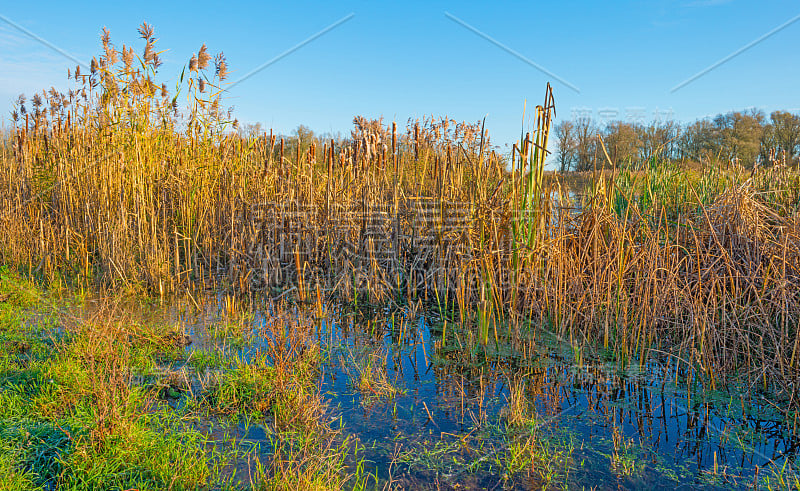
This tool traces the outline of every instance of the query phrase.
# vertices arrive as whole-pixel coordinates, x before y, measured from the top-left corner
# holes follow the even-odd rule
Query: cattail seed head
[[[198,77],[198,85],[200,92],[205,92],[205,87],[206,83],[204,79],[202,77]]]
[[[193,72],[197,72],[198,70],[198,61],[197,56],[193,55],[190,60],[189,65],[189,70]]]
[[[93,75],[98,69],[98,63],[96,57],[93,57],[93,58],[90,65],[90,71]]]

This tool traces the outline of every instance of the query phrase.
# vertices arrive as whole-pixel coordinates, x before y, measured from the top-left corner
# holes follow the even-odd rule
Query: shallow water
[[[406,310],[371,312],[367,315],[332,308],[317,323],[317,334],[326,355],[319,378],[319,387],[330,408],[333,425],[359,438],[366,470],[378,476],[381,486],[390,481],[403,488],[482,489],[486,488],[523,489],[541,486],[549,474],[552,484],[600,489],[747,488],[778,472],[791,479],[800,443],[775,412],[753,404],[735,392],[705,393],[682,382],[687,375],[655,362],[622,370],[616,363],[578,361],[567,344],[541,335],[533,342],[502,344],[468,349],[449,344],[441,347],[441,327],[437,316],[413,315]],[[274,321],[270,307],[264,307],[242,324],[244,339],[232,345],[229,337],[213,335],[226,317],[224,299],[197,312],[192,309],[172,310],[194,342],[186,350],[220,349],[246,359],[266,344],[261,336],[267,324]],[[524,429],[542,442],[540,452],[545,457],[533,472],[512,472],[502,466],[512,444],[504,413],[511,397],[511,384],[524,384],[523,392],[535,414]],[[357,390],[346,365],[363,353],[379,353],[386,361],[386,376],[405,392],[386,401]],[[265,427],[252,425],[239,428],[239,436],[251,443],[262,443],[262,454],[270,453]]]

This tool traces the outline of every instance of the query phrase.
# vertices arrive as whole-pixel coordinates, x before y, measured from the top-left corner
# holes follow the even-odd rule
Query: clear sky
[[[160,75],[173,82],[193,53],[205,42],[212,54],[224,50],[234,81],[339,21],[338,25],[231,88],[226,99],[242,122],[259,122],[284,134],[303,124],[318,132],[349,131],[353,116],[380,117],[400,122],[427,114],[447,115],[458,120],[477,121],[485,116],[495,144],[502,145],[518,138],[524,101],[540,104],[548,80],[554,85],[558,121],[578,115],[620,119],[671,117],[686,122],[718,113],[748,108],[800,110],[800,3],[795,0],[665,0],[614,2],[371,2],[153,2],[141,0],[134,2],[3,2],[0,10],[0,106],[6,125],[15,96],[48,87],[67,88],[66,69],[76,63],[8,23],[13,23],[86,63],[99,51],[102,26],[110,28],[113,43],[144,47],[135,30],[144,19],[155,27],[159,49],[167,49]],[[729,60],[675,91],[676,86],[730,56]]]

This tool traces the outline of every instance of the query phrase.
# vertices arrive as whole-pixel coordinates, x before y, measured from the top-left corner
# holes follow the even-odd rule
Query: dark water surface
[[[622,368],[616,362],[584,361],[567,343],[543,334],[522,343],[489,342],[487,346],[468,347],[466,331],[447,337],[447,345],[441,346],[442,323],[437,316],[401,309],[364,314],[331,307],[315,327],[325,356],[318,382],[324,398],[329,404],[332,425],[359,439],[365,470],[378,476],[380,489],[388,482],[407,489],[531,489],[549,481],[551,487],[610,489],[725,489],[754,487],[779,489],[778,476],[795,486],[794,466],[800,440],[788,428],[777,411],[754,403],[738,391],[702,391],[667,362]],[[265,345],[265,326],[274,321],[272,308],[266,306],[242,322],[244,336],[238,343],[213,333],[224,320],[225,300],[200,312],[176,314],[193,341],[188,351],[216,349],[246,359]],[[366,353],[385,361],[385,375],[402,393],[390,398],[379,398],[357,389],[347,365]],[[513,457],[514,443],[529,440],[533,434],[541,459],[516,472],[503,464]],[[521,428],[508,427],[506,415],[514,385],[529,403],[529,419]],[[269,454],[268,429],[255,423],[240,431],[246,440],[262,444],[262,453]]]

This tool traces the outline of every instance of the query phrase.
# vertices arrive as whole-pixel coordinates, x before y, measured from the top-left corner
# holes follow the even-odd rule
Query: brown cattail
[[[197,72],[198,70],[198,61],[197,56],[193,55],[190,60],[189,65],[189,70],[193,72]]]
[[[268,155],[266,159],[264,159],[264,176],[266,176],[270,165],[272,160],[272,148],[273,150],[272,144],[273,140],[272,129],[270,131],[269,142],[270,147]]]
[[[272,163],[273,153],[275,141],[275,135],[274,137],[272,128],[270,129],[269,146],[270,146],[269,151],[269,164],[271,165]]]
[[[530,132],[526,132],[525,139],[523,143],[522,156],[525,161],[527,161],[529,156],[530,146],[531,141],[530,138]]]
[[[331,188],[333,176],[333,163],[334,141],[335,140],[331,139],[330,146],[330,150],[328,158],[326,162],[327,166],[326,193],[326,215],[330,213]]]
[[[516,160],[516,154],[517,146],[515,142],[513,145],[512,143],[512,160],[511,158],[512,165],[512,169],[516,169],[517,165]]]
[[[393,121],[392,126],[392,150],[393,166],[395,167],[395,171],[397,171],[397,127],[396,122]]]
[[[414,133],[414,142],[415,160],[416,162],[419,158],[419,122],[415,122]]]

